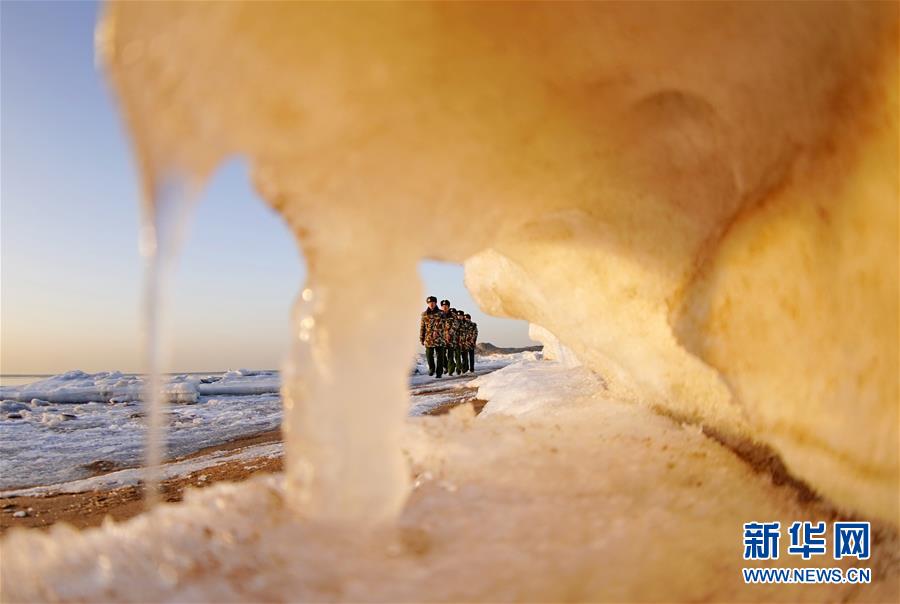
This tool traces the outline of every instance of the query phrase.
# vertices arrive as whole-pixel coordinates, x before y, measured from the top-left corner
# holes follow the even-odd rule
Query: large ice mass
[[[149,192],[168,174],[200,180],[231,153],[250,158],[258,191],[289,223],[308,262],[309,281],[298,288],[294,345],[285,386],[286,489],[261,483],[205,494],[184,505],[222,510],[221,522],[235,525],[222,535],[181,511],[158,510],[128,531],[109,536],[109,547],[142,561],[153,531],[172,536],[179,522],[195,531],[134,568],[163,569],[183,583],[150,582],[160,597],[230,596],[326,599],[798,599],[798,591],[743,591],[730,579],[741,520],[824,517],[746,470],[684,421],[734,441],[764,444],[780,456],[788,471],[841,510],[897,526],[898,507],[898,6],[893,3],[642,3],[482,4],[158,3],[111,3],[98,30],[98,45],[123,105]],[[415,328],[417,303],[423,296],[414,267],[424,257],[465,263],[467,285],[485,311],[539,324],[581,362],[545,371],[544,411],[515,403],[516,365],[479,380],[507,402],[475,419],[458,414],[405,435],[406,374],[416,341],[393,336]],[[349,557],[326,548],[314,524],[291,525],[291,516],[367,523],[401,512],[401,526],[412,526],[395,550],[362,545]],[[231,585],[204,580],[204,573],[247,576],[223,551],[253,546],[261,557],[254,582]],[[81,564],[82,545],[51,556],[48,572]],[[266,519],[262,526],[243,522],[254,508]],[[410,498],[408,460],[419,477]],[[670,554],[689,566],[670,571]],[[647,557],[641,539],[660,546]],[[895,575],[882,594],[897,593]],[[291,580],[277,571],[293,564]],[[693,542],[692,552],[669,550]]]
[[[252,160],[259,191],[291,223],[310,266],[310,306],[297,321],[310,326],[309,362],[297,363],[307,391],[287,428],[324,456],[317,479],[329,483],[339,473],[361,471],[360,492],[339,499],[396,511],[404,485],[395,434],[402,414],[402,369],[412,343],[393,344],[351,384],[332,375],[337,351],[366,350],[410,322],[420,293],[413,266],[420,257],[467,262],[467,283],[489,310],[530,320],[550,330],[589,367],[617,376],[612,382],[647,402],[774,446],[792,471],[841,504],[896,523],[898,482],[897,39],[896,7],[875,5],[673,6],[652,11],[616,5],[524,6],[280,6],[269,10],[245,4],[179,6],[111,4],[100,40],[151,180],[169,168],[202,177],[229,153],[244,153]],[[363,382],[374,398],[380,426],[339,408]],[[370,299],[371,317],[353,310],[362,299]]]

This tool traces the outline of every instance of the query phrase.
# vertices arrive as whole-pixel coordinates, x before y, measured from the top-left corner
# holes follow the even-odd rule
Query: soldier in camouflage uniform
[[[429,375],[434,375],[437,371],[437,377],[441,377],[444,368],[440,362],[441,356],[440,349],[443,344],[442,334],[440,332],[440,312],[437,307],[437,298],[433,296],[429,296],[426,300],[427,306],[426,310],[422,313],[420,324],[420,342],[426,349],[426,357],[429,369]]]
[[[441,311],[439,312],[435,321],[437,332],[436,341],[440,343],[436,351],[438,358],[437,362],[442,371],[436,375],[439,377],[445,370],[449,375],[448,366],[448,347],[451,339],[450,334],[451,323],[450,320],[450,304],[449,300],[443,299],[440,304]]]
[[[467,349],[469,337],[470,336],[468,326],[465,320],[465,312],[461,310],[457,310],[458,332],[457,363],[457,374],[468,372],[468,358]]]
[[[446,325],[445,329],[446,333],[447,349],[447,372],[449,376],[455,373],[460,373],[459,358],[459,347],[460,323],[457,315],[458,311],[454,308],[450,308],[445,321]]]
[[[465,324],[468,332],[467,346],[468,366],[469,372],[474,372],[475,350],[477,342],[477,338],[478,332],[476,323],[471,321],[471,316],[467,313],[464,317],[466,322]]]

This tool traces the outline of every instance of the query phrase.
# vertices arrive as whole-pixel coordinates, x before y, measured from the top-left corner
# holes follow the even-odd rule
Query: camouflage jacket
[[[470,337],[470,323],[464,320],[459,321],[459,333],[458,337],[459,345],[458,347],[463,350],[468,349],[468,344]]]
[[[449,314],[440,313],[444,345],[453,348],[458,347],[459,341],[459,320]]]
[[[470,321],[466,321],[467,333],[465,349],[474,349],[476,345],[477,341],[477,337],[478,331],[476,323]]]
[[[425,347],[443,346],[444,342],[442,330],[443,324],[440,312],[436,308],[433,312],[429,309],[422,313],[420,324],[420,341]]]

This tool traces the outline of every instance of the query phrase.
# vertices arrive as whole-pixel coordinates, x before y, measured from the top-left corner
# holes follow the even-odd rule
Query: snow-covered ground
[[[10,601],[39,601],[51,595],[60,601],[133,600],[138,593],[144,601],[570,601],[897,601],[897,533],[873,526],[872,556],[863,566],[874,569],[872,584],[745,584],[741,576],[743,523],[753,520],[830,522],[839,516],[825,501],[799,497],[795,487],[753,467],[699,429],[653,412],[648,406],[617,399],[591,371],[557,362],[523,360],[477,378],[478,397],[489,401],[479,416],[463,405],[435,419],[411,418],[405,426],[404,443],[415,476],[414,487],[395,526],[384,532],[323,527],[296,513],[282,475],[259,476],[238,484],[223,483],[186,492],[183,504],[161,506],[129,521],[79,533],[60,525],[47,532],[13,531],[2,542],[5,557],[1,570]],[[793,556],[789,566],[812,568],[824,562]],[[826,564],[846,569],[859,563],[846,559]],[[255,455],[272,444],[227,455]],[[116,480],[132,480],[137,472],[125,471]],[[472,387],[472,379],[448,383]]]
[[[143,460],[145,422],[141,398],[143,381],[140,375],[107,372],[88,374],[78,370],[28,384],[0,388],[0,489],[7,490],[82,480],[95,473],[137,467]],[[167,452],[172,459],[245,436],[275,429],[282,422],[282,406],[279,392],[280,380],[278,372],[240,370],[216,374],[184,374],[171,376],[165,388],[171,402],[168,409]],[[411,415],[420,415],[459,397],[456,386],[462,387],[474,378],[524,358],[534,358],[534,353],[481,356],[476,361],[477,373],[436,379],[427,375],[427,368],[421,354],[412,370],[410,379]]]
[[[437,379],[428,375],[428,369],[421,355],[417,362],[410,383],[411,402],[409,416],[421,416],[452,401],[457,401],[470,395],[474,395],[474,379],[515,363],[540,358],[533,352],[522,352],[511,354],[500,354],[480,356],[476,358],[476,371],[458,376],[447,376]]]
[[[519,361],[540,359],[540,353],[526,351],[516,353],[506,354],[476,355],[475,369],[478,374],[496,370]],[[428,375],[428,369],[424,355],[417,356],[410,380],[410,384],[413,389],[431,384],[439,384],[443,381],[452,380],[458,376],[444,376],[438,379]],[[457,377],[466,378],[469,374]]]

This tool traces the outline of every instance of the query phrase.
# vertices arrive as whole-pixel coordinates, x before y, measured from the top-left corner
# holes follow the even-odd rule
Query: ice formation
[[[136,374],[124,374],[117,371],[89,374],[78,369],[20,386],[0,387],[0,399],[25,402],[37,399],[60,404],[70,404],[96,402],[115,403],[141,400],[145,391],[144,377]],[[280,379],[277,372],[240,369],[218,374],[173,374],[164,381],[163,388],[167,401],[181,403],[195,403],[203,396],[246,396],[279,393]]]
[[[870,567],[877,581],[869,585],[745,585],[741,579],[741,523],[747,519],[832,521],[832,509],[798,500],[792,487],[778,486],[691,425],[681,425],[601,389],[572,391],[572,371],[590,380],[587,368],[566,368],[553,361],[525,361],[480,378],[481,389],[508,397],[491,401],[477,419],[465,407],[444,417],[409,421],[402,440],[415,477],[412,494],[392,529],[369,532],[299,519],[287,496],[282,476],[263,476],[243,484],[221,484],[186,492],[184,504],[162,506],[127,522],[78,533],[66,526],[53,526],[46,535],[13,530],[3,541],[4,602],[117,602],[579,602],[803,602],[842,601],[885,602],[896,600],[898,540],[883,533],[876,538]],[[551,406],[518,416],[518,403],[541,394]],[[790,566],[820,567],[822,560],[793,557]],[[827,566],[849,567],[855,560],[827,562]],[[504,412],[487,413],[496,402]]]
[[[573,351],[559,341],[554,335],[544,328],[533,323],[529,325],[529,338],[535,341],[539,341],[543,346],[542,353],[542,357],[547,360],[555,360],[560,362],[563,366],[570,367],[575,367],[581,365]]]
[[[297,298],[294,347],[285,386],[286,486],[223,487],[194,499],[194,509],[221,509],[226,529],[202,526],[187,505],[135,520],[119,540],[108,531],[56,550],[49,542],[19,536],[15,546],[47,557],[45,576],[78,569],[95,542],[128,554],[129,572],[160,572],[161,580],[146,579],[145,598],[212,598],[405,599],[778,599],[866,597],[865,591],[750,590],[732,581],[734,536],[748,516],[809,519],[822,513],[796,506],[699,433],[628,402],[644,403],[728,437],[771,445],[792,472],[842,509],[897,526],[898,522],[898,6],[893,3],[707,3],[646,5],[617,3],[512,4],[124,3],[109,4],[97,40],[126,114],[149,191],[171,172],[202,179],[229,153],[248,156],[259,192],[289,223],[308,262],[309,280]],[[553,399],[531,421],[487,410],[477,422],[459,414],[435,424],[421,451],[404,438],[405,379],[415,342],[394,335],[415,332],[417,301],[423,298],[414,267],[422,257],[466,262],[466,283],[484,310],[540,324],[572,350],[584,367],[565,369],[571,379],[596,380],[594,392]],[[392,560],[374,545],[349,554],[296,516],[369,522],[396,516],[406,498],[409,481],[401,442],[415,466],[441,481],[411,496],[401,518],[417,527]],[[220,578],[248,576],[232,549],[257,552],[252,582],[224,583]],[[153,537],[162,534],[185,544],[151,553]],[[263,506],[264,527],[244,522],[247,506]],[[81,600],[87,594],[57,583],[51,594]],[[41,579],[31,575],[19,593],[41,593]],[[896,566],[878,588],[896,595]],[[115,577],[121,560],[111,557],[103,567]],[[683,465],[664,465],[670,450]],[[120,580],[103,593],[122,594]]]
[[[406,362],[416,342],[392,337],[412,329],[421,292],[414,266],[421,257],[466,261],[467,283],[485,309],[542,324],[610,383],[610,388],[716,429],[771,444],[794,473],[843,506],[898,523],[898,360],[897,5],[679,5],[647,10],[615,4],[529,5],[298,5],[112,3],[97,37],[132,130],[149,188],[174,171],[202,179],[228,154],[243,153],[251,160],[259,193],[291,224],[309,265],[309,280],[297,303],[294,363],[297,379],[287,385],[288,477],[320,512],[345,517],[389,517],[400,508],[407,484],[397,441],[404,410]],[[355,379],[343,379],[337,372],[338,360],[357,368]],[[362,388],[371,400],[365,409],[353,406]]]

